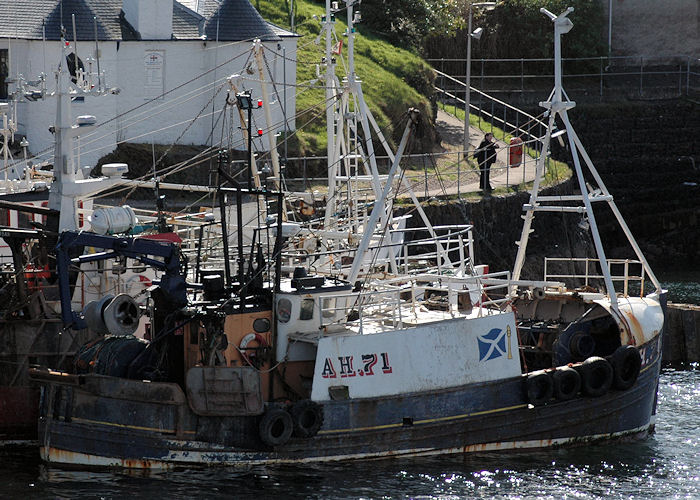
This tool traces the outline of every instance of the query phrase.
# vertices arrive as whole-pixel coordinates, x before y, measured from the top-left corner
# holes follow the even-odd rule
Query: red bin
[[[515,137],[510,140],[508,156],[508,167],[518,167],[522,163],[523,153],[523,141],[519,137]]]

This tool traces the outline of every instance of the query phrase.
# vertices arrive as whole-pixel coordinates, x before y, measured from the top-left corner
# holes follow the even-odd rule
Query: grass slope
[[[357,78],[363,81],[362,87],[365,100],[389,142],[397,142],[405,124],[402,117],[409,107],[418,108],[427,122],[432,122],[432,110],[428,97],[432,91],[433,74],[431,68],[416,54],[394,46],[364,30],[359,24],[355,41],[355,65]],[[325,41],[321,35],[319,44],[315,42],[322,28],[320,21],[325,12],[323,4],[305,0],[296,0],[296,30],[298,35],[297,70],[297,132],[290,142],[290,155],[326,155],[325,97],[322,82],[316,87],[309,87],[309,82],[317,78],[316,67],[325,53]],[[289,21],[286,2],[282,0],[261,0],[254,3],[264,19],[289,30]],[[335,26],[336,36],[344,41],[343,53],[337,60],[337,72],[341,80],[346,74],[347,37],[342,36],[347,27],[342,17],[337,15]],[[432,123],[428,128],[427,142],[435,138]]]

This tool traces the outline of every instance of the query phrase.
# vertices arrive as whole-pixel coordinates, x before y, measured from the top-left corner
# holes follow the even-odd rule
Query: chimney
[[[172,38],[173,0],[123,0],[122,9],[126,20],[140,35],[142,40],[163,40]]]

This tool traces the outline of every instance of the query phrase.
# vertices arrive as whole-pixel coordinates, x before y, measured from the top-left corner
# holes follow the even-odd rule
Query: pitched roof
[[[0,38],[42,39],[44,29],[48,40],[60,40],[61,26],[65,27],[67,39],[73,40],[72,17],[75,13],[78,40],[94,40],[94,26],[97,21],[97,39],[118,41],[138,39],[138,34],[124,18],[122,12],[122,0],[0,0]],[[183,0],[186,6],[174,0],[173,17],[173,38],[180,40],[200,39],[204,34],[209,40],[236,41],[258,38],[268,41],[280,39],[276,33],[258,13],[248,0]],[[199,13],[192,10],[189,5],[199,7]]]
[[[194,2],[190,0],[187,4],[199,9],[196,13],[200,15],[203,20],[203,32],[199,35],[206,35],[208,40],[216,40],[237,41],[258,38],[265,40],[278,40],[279,38],[248,0],[199,0]]]
[[[0,0],[0,38],[42,39],[44,29],[47,40],[60,40],[61,26],[65,28],[67,38],[73,40],[72,15],[75,14],[78,40],[93,40],[95,20],[97,25],[97,35],[99,40],[120,40],[129,39],[130,26],[120,18],[122,0]]]

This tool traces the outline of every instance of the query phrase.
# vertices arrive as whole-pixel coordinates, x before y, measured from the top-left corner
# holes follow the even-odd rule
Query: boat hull
[[[323,402],[324,423],[319,433],[311,438],[293,438],[285,444],[274,448],[264,445],[257,437],[257,417],[198,417],[192,413],[186,403],[170,395],[159,402],[124,401],[113,392],[97,394],[85,389],[91,385],[75,377],[69,385],[50,380],[43,383],[39,436],[42,458],[49,463],[138,468],[169,468],[194,465],[236,465],[319,462],[542,448],[576,445],[624,437],[643,438],[653,429],[660,361],[658,337],[640,348],[643,364],[638,380],[626,391],[612,390],[599,397],[578,396],[570,401],[551,401],[541,406],[528,405],[523,397],[524,379],[520,377],[435,391],[391,397]],[[142,382],[118,381],[134,385]]]

